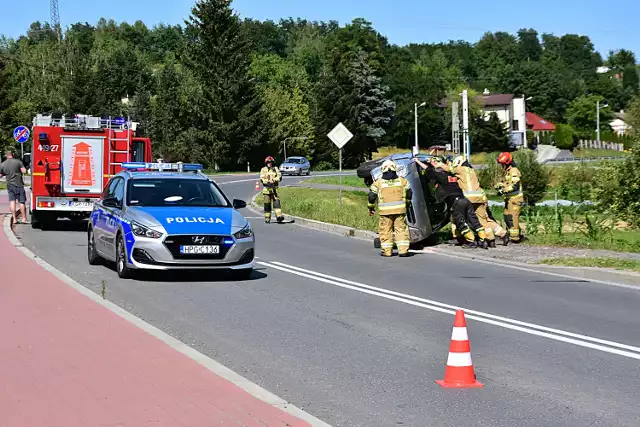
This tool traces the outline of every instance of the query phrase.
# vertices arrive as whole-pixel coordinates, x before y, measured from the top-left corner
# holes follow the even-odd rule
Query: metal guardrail
[[[573,157],[569,158],[567,157],[551,159],[545,160],[542,164],[558,162],[574,163],[575,162],[589,162],[605,160],[623,160],[626,158],[623,156],[601,156],[599,157],[593,157],[583,158]]]

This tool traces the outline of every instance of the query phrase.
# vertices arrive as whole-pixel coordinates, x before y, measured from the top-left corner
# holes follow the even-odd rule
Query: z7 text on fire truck
[[[101,195],[104,187],[110,178],[122,170],[122,164],[128,162],[151,162],[151,139],[135,135],[137,123],[123,118],[106,118],[81,115],[76,115],[70,118],[39,114],[33,121],[33,139],[31,160],[32,175],[30,208],[34,227],[46,228],[50,226],[59,218],[68,218],[74,220],[80,220],[88,218],[92,212],[94,203]]]

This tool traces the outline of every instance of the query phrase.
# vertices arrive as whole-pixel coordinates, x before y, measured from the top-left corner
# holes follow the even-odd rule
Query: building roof
[[[488,95],[475,96],[475,99],[483,106],[494,106],[511,105],[514,98],[514,94],[492,94]]]
[[[530,112],[526,112],[526,116],[527,128],[534,131],[556,131],[556,126],[537,115]]]

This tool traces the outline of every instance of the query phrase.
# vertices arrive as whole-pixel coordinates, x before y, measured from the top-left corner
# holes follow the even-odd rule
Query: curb
[[[371,240],[378,237],[378,233],[348,227],[304,218],[291,215],[286,215],[295,220],[295,224],[342,236],[356,238],[364,240]],[[260,206],[256,202],[256,198],[262,194],[258,193],[252,197],[251,202],[247,207],[255,214],[262,216],[263,212],[259,211]]]
[[[443,248],[432,247],[425,249],[425,253],[475,261],[481,263],[494,265],[550,275],[558,277],[583,280],[589,282],[638,290],[640,286],[597,279],[576,275],[565,274],[544,270],[561,270],[590,271],[622,276],[635,279],[640,277],[640,273],[635,272],[594,267],[577,267],[527,263],[477,255],[465,254]],[[378,237],[377,233],[352,228],[289,215],[288,216],[295,219],[297,225],[314,229],[338,235],[356,238],[369,241]],[[248,207],[254,214],[263,215],[255,201],[260,194],[254,195]]]
[[[8,215],[4,215],[3,224],[3,231],[13,245],[27,257],[35,262],[72,288],[90,299],[94,302],[104,307],[128,322],[148,333],[207,369],[216,375],[230,382],[254,397],[315,427],[331,427],[331,426],[265,389],[243,377],[220,363],[190,347],[184,343],[139,318],[115,304],[101,297],[62,272],[33,253],[20,242],[15,235],[10,224],[12,218]]]

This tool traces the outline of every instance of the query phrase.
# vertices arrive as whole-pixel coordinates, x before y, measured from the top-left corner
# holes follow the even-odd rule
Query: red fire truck
[[[39,114],[33,121],[33,139],[31,161],[32,178],[30,208],[34,227],[46,228],[59,218],[68,218],[74,220],[89,218],[94,203],[101,195],[103,188],[111,177],[122,170],[122,162],[151,162],[151,139],[136,136],[137,123],[124,118],[105,118],[82,115],[76,115],[70,118]]]

